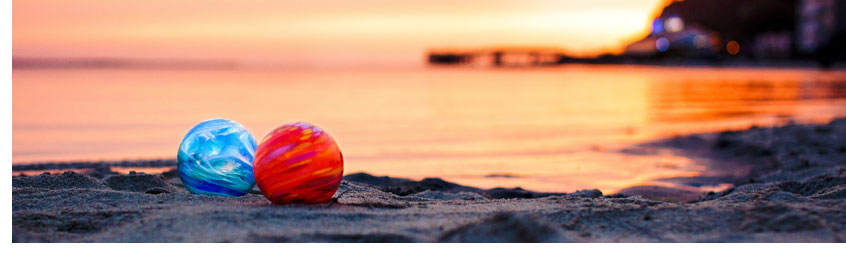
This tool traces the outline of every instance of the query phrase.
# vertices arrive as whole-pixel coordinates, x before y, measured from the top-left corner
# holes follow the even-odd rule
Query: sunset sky
[[[17,0],[13,2],[13,55],[17,57],[48,57],[52,58],[97,57],[171,59],[223,59],[249,65],[314,66],[387,65],[420,65],[426,49],[437,48],[503,46],[531,46],[560,47],[575,55],[592,55],[607,51],[619,51],[623,45],[646,33],[651,19],[667,1],[663,0],[603,0],[581,1],[547,0],[510,1],[498,0],[416,0],[406,1],[384,0],[330,1],[244,0]]]

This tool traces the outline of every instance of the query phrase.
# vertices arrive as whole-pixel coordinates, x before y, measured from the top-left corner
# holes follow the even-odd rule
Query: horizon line
[[[155,59],[133,58],[107,57],[42,57],[12,56],[12,68],[15,69],[234,69],[240,66],[236,61],[219,59]]]

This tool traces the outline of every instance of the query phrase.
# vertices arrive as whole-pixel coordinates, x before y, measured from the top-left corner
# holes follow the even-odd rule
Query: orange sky
[[[251,0],[17,0],[13,2],[13,55],[31,57],[99,57],[197,59],[227,59],[246,64],[265,64],[299,66],[399,65],[421,65],[425,49],[449,47],[520,46],[549,46],[563,48],[576,55],[588,55],[618,50],[627,42],[646,33],[652,18],[666,0],[595,0],[587,1],[541,0],[510,1],[498,0],[413,0],[409,1],[383,0],[329,1]]]

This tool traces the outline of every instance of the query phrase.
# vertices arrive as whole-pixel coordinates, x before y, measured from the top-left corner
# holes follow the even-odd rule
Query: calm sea
[[[365,171],[374,174],[413,178],[434,177],[477,187],[514,186],[543,191],[570,191],[596,187],[607,193],[629,186],[651,183],[656,178],[697,175],[704,167],[690,159],[670,154],[647,156],[621,154],[616,151],[641,142],[677,135],[778,124],[791,120],[802,122],[823,122],[846,114],[846,72],[784,69],[690,68],[573,65],[541,69],[484,69],[438,68],[365,70],[241,70],[13,69],[13,162],[174,158],[181,139],[194,124],[213,118],[228,118],[244,124],[258,141],[274,127],[293,121],[307,121],[326,129],[339,143],[345,157],[346,173]]]

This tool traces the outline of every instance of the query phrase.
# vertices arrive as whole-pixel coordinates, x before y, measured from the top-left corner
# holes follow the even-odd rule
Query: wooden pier
[[[516,67],[539,66],[552,65],[559,64],[562,58],[566,57],[560,49],[550,48],[533,48],[509,47],[507,48],[496,48],[469,50],[431,50],[427,53],[428,59],[428,63],[434,65],[469,65],[499,67]]]

